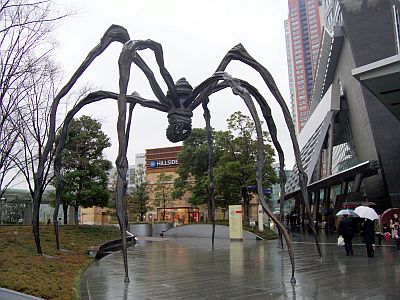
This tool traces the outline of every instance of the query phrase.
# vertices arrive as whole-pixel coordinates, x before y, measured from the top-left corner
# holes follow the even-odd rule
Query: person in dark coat
[[[332,213],[330,213],[327,217],[327,225],[326,223],[327,228],[327,232],[330,234],[334,232],[335,220],[335,219]]]
[[[374,253],[373,244],[375,244],[375,230],[374,221],[367,219],[366,218],[362,225],[363,235],[363,241],[366,245],[367,255],[369,257],[374,257]]]
[[[347,256],[351,255],[352,256],[353,256],[353,252],[352,243],[353,233],[352,222],[348,217],[348,215],[343,215],[343,219],[340,222],[338,226],[338,234],[342,236],[344,240],[344,246],[346,253]]]

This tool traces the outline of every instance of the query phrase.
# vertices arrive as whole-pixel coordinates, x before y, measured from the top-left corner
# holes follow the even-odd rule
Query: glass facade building
[[[368,200],[376,205],[377,212],[382,212],[387,208],[400,206],[400,186],[397,181],[400,176],[399,154],[400,150],[400,92],[399,88],[400,76],[400,57],[398,49],[400,0],[364,1],[340,1],[326,0],[322,2],[325,25],[322,34],[319,54],[314,76],[309,111],[309,119],[298,136],[302,166],[308,178],[307,185],[314,211],[329,207],[334,211],[341,208],[344,203],[350,200],[358,206]],[[296,199],[296,203],[301,206],[301,198],[298,185],[298,171],[296,165],[287,183],[287,199]]]

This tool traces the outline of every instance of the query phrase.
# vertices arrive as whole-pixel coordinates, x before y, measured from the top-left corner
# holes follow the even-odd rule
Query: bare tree
[[[33,228],[37,250],[41,254],[39,231],[39,210],[42,194],[48,183],[49,161],[39,168],[39,161],[42,154],[48,132],[50,99],[52,100],[54,95],[55,71],[54,65],[51,61],[51,54],[56,44],[52,39],[50,34],[61,19],[70,14],[59,14],[55,8],[53,1],[49,0],[36,1],[32,0],[0,0],[0,19],[1,23],[0,36],[0,100],[4,109],[4,115],[2,109],[2,119],[6,120],[1,130],[1,141],[0,148],[5,150],[1,152],[1,157],[6,157],[18,165],[28,183],[33,200]],[[4,164],[4,168],[8,170],[12,167],[12,164]],[[19,130],[11,130],[15,127]],[[10,142],[6,146],[5,141]],[[37,177],[38,168],[40,173]]]
[[[38,162],[39,158],[43,156],[43,150],[47,140],[50,115],[50,107],[55,94],[56,89],[55,85],[57,74],[57,69],[51,61],[43,60],[40,68],[35,72],[29,73],[22,84],[22,86],[28,85],[24,90],[23,97],[23,104],[18,109],[20,124],[18,129],[19,141],[22,149],[21,153],[13,158],[18,168],[24,177],[28,185],[30,193],[33,196],[35,185],[34,177],[37,172]],[[52,159],[52,154],[46,162],[43,183],[41,187],[42,194],[52,178],[49,176]]]
[[[0,104],[0,174],[0,194],[1,198],[3,195],[16,178],[18,173],[15,169],[15,165],[12,159],[14,157],[21,151],[16,146],[18,136],[18,132],[17,130],[19,122],[18,121],[17,106],[15,102],[12,98],[10,101],[2,101]]]

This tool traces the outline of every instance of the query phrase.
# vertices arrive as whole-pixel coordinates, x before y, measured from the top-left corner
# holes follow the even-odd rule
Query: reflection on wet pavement
[[[121,253],[115,253],[96,262],[85,273],[81,285],[82,299],[258,299],[400,299],[400,253],[389,243],[375,249],[375,258],[367,258],[364,244],[354,239],[354,257],[345,256],[343,248],[336,245],[336,236],[321,236],[323,256],[320,260],[312,236],[301,233],[295,233],[294,244],[296,263],[296,285],[290,284],[291,267],[287,249],[281,250],[279,241],[259,241],[231,242],[227,240],[217,240],[213,250],[209,239],[169,239],[165,241],[140,241],[130,249],[128,254],[130,283],[124,283],[123,261]]]

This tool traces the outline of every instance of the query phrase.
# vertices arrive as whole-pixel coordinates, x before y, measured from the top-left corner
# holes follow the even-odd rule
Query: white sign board
[[[230,205],[229,208],[229,227],[230,239],[241,240],[243,240],[243,234],[242,215],[243,215],[242,210],[242,206],[240,205]]]

